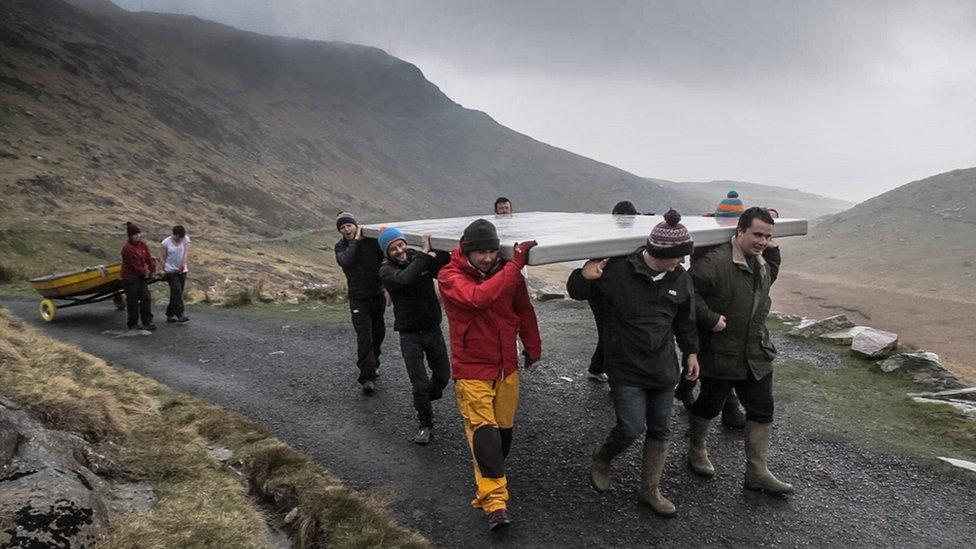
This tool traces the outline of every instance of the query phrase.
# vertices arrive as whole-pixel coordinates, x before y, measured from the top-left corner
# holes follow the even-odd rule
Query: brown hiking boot
[[[697,474],[709,478],[713,477],[715,473],[714,468],[708,456],[707,449],[707,437],[711,424],[711,420],[690,414],[689,416],[689,446],[688,461],[690,468]]]
[[[788,494],[794,491],[793,486],[778,479],[768,470],[766,460],[771,424],[762,424],[748,420],[745,427],[746,435],[746,454],[747,460],[744,481],[744,488],[751,490],[760,490],[775,494]]]
[[[600,458],[599,450],[593,453],[590,475],[591,485],[597,492],[602,493],[609,490],[610,484],[611,461]]]
[[[677,513],[676,508],[671,502],[662,496],[659,487],[668,449],[668,441],[646,436],[644,444],[641,481],[639,492],[640,500],[650,506],[657,515],[667,518],[674,517]]]
[[[488,514],[488,526],[490,531],[494,531],[506,528],[510,525],[511,522],[508,516],[506,508],[498,509]]]

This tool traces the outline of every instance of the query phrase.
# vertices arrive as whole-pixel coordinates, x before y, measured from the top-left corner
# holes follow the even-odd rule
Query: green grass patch
[[[939,455],[976,459],[976,423],[949,406],[915,403],[906,393],[923,391],[904,374],[886,374],[873,370],[872,363],[842,355],[843,364],[838,370],[828,373],[804,361],[788,361],[777,364],[776,399],[790,408],[790,421],[797,421],[829,438],[853,440],[858,444],[879,452],[897,452],[930,458]]]

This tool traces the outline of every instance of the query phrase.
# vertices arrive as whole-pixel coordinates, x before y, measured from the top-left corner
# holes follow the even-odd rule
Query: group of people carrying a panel
[[[589,483],[600,493],[610,488],[613,459],[644,434],[640,499],[661,516],[674,516],[677,508],[661,493],[660,482],[669,445],[672,404],[676,398],[688,408],[690,445],[687,460],[692,471],[706,478],[716,474],[706,449],[711,420],[722,413],[725,425],[745,427],[745,488],[779,494],[792,492],[792,486],[776,478],[767,467],[766,458],[773,418],[772,361],[777,353],[765,325],[770,308],[770,288],[779,273],[781,254],[773,235],[776,210],[756,207],[746,209],[733,190],[710,215],[739,218],[735,233],[727,243],[696,251],[692,237],[672,208],[652,230],[645,243],[626,256],[590,260],[572,272],[566,284],[570,297],[591,303],[600,340],[589,368],[590,379],[608,381],[617,421],[604,442],[592,455]],[[413,442],[429,444],[433,425],[432,401],[440,399],[451,378],[473,460],[476,490],[472,505],[484,511],[492,530],[510,525],[505,460],[511,450],[521,371],[534,372],[542,356],[540,332],[522,271],[534,241],[516,243],[510,260],[499,258],[500,242],[493,223],[481,218],[468,225],[452,253],[432,250],[426,234],[419,249],[408,247],[404,234],[396,227],[383,228],[377,239],[364,238],[358,220],[349,212],[339,212],[335,226],[343,237],[335,246],[337,260],[348,278],[350,311],[357,335],[359,378],[363,394],[374,395],[385,329],[383,315],[388,298],[392,302],[401,351],[411,383],[419,427]],[[613,215],[639,215],[633,205],[625,201],[614,207]],[[512,215],[511,201],[501,197],[495,204],[496,215]],[[450,333],[450,353],[441,332],[441,299]],[[688,255],[692,257],[690,271],[681,266]]]

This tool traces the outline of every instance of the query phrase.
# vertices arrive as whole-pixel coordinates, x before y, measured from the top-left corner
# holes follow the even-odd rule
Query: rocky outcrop
[[[900,353],[877,363],[882,372],[902,372],[910,375],[915,382],[931,389],[936,390],[961,389],[965,387],[958,379],[941,364],[937,354],[928,352],[919,352],[915,353]]]
[[[867,327],[859,331],[852,337],[851,348],[854,353],[867,358],[882,358],[888,356],[896,350],[898,343],[898,335],[894,333]]]
[[[526,280],[527,289],[531,297],[538,301],[545,301],[557,299],[564,299],[566,293],[564,288],[554,285],[543,279],[533,276],[528,276]]]
[[[823,319],[818,321],[810,321],[804,320],[795,328],[786,334],[790,336],[804,338],[814,338],[827,333],[837,332],[855,327],[854,323],[848,319],[846,315],[841,314]]]
[[[156,499],[150,486],[121,479],[120,468],[90,444],[73,434],[47,429],[14,402],[0,396],[0,519],[0,547],[90,547],[107,534],[112,520],[119,515],[149,507]]]
[[[854,326],[854,327],[839,331],[826,333],[817,337],[818,340],[827,343],[843,346],[850,346],[857,334],[869,328],[865,326]]]

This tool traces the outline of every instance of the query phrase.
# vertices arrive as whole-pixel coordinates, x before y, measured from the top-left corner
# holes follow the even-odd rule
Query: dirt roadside
[[[841,285],[819,281],[807,274],[784,271],[772,288],[773,309],[783,312],[818,318],[844,313],[854,322],[897,333],[901,341],[938,354],[947,368],[964,380],[976,384],[976,326],[976,304],[951,301],[938,298],[926,298],[869,286]]]

